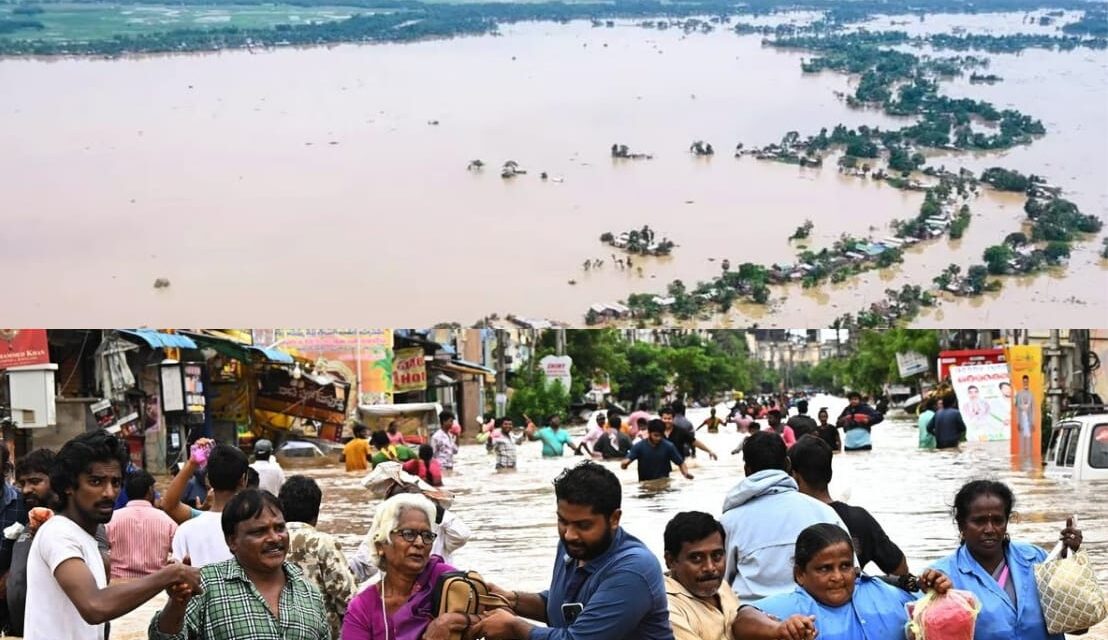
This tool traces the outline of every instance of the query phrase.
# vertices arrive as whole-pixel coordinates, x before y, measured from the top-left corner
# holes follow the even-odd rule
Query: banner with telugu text
[[[1022,458],[1029,455],[1037,463],[1041,461],[1042,451],[1042,405],[1044,385],[1042,347],[1038,345],[1014,345],[1005,348],[1005,354],[1010,372],[1010,415],[1011,453]]]
[[[359,402],[370,404],[392,403],[393,389],[393,338],[391,329],[277,329],[273,330],[254,330],[254,339],[261,344],[276,344],[280,349],[301,357],[312,359],[322,358],[333,363],[339,363],[344,376],[350,381],[358,380],[360,384]]]
[[[427,389],[427,377],[424,351],[422,347],[395,349],[393,387],[394,393],[402,393]]]
[[[969,442],[1002,441],[1010,438],[1011,402],[1005,395],[1004,386],[1011,387],[1007,364],[1001,363],[978,365],[967,365],[951,367],[951,383],[958,400],[958,405],[967,429],[966,437]]]

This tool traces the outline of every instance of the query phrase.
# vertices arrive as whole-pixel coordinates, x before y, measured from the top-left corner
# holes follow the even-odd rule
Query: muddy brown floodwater
[[[1021,470],[1010,461],[1007,443],[969,444],[962,451],[919,452],[914,419],[891,417],[873,431],[874,451],[836,455],[831,495],[869,510],[906,554],[910,568],[917,571],[956,548],[958,535],[949,510],[958,487],[970,479],[995,478],[1010,484],[1016,495],[1016,518],[1008,529],[1013,538],[1052,547],[1067,515],[1078,514],[1085,541],[1083,545],[1101,578],[1108,578],[1108,501],[1104,501],[1105,484],[1074,485]],[[462,446],[454,475],[445,478],[445,485],[456,493],[455,512],[475,531],[472,540],[454,555],[454,565],[477,570],[494,583],[527,590],[540,590],[548,586],[557,540],[552,479],[566,466],[577,463],[578,457],[542,460],[538,441],[521,446],[518,473],[497,475],[483,445]],[[617,462],[606,463],[624,482],[623,525],[661,557],[664,524],[678,511],[698,509],[719,516],[725,492],[742,478],[741,457],[728,454],[738,440],[731,426],[720,433],[701,436],[720,457],[715,463],[700,455],[690,466],[696,480],[675,479],[648,489],[637,483],[635,469],[620,470]],[[352,554],[369,528],[377,502],[359,484],[360,476],[348,475],[336,464],[328,467],[312,466],[300,470],[320,481],[325,496],[319,527],[336,535],[347,553]],[[122,635],[113,638],[140,638],[130,629],[144,628],[155,608],[149,605],[118,626]],[[818,397],[811,401],[813,411],[825,406],[836,416],[846,402],[838,398]],[[1100,624],[1088,638],[1108,639],[1108,624]],[[707,415],[707,409],[691,409],[688,416],[697,425]],[[296,473],[292,465],[286,465],[286,473]]]
[[[899,127],[907,121],[869,110],[851,110],[833,92],[850,92],[853,79],[836,73],[802,74],[799,61],[813,54],[763,48],[760,35],[737,36],[725,28],[706,35],[642,29],[626,23],[609,30],[579,22],[510,24],[500,36],[427,42],[119,59],[0,59],[0,186],[3,194],[0,272],[15,325],[79,319],[85,325],[152,324],[211,324],[215,312],[244,324],[266,324],[278,300],[285,325],[416,326],[449,319],[469,323],[493,311],[579,322],[590,303],[617,301],[636,291],[662,292],[675,277],[689,283],[718,274],[720,261],[791,262],[797,249],[785,240],[806,218],[814,221],[811,248],[827,246],[842,233],[885,237],[891,220],[915,215],[922,196],[837,174],[832,160],[818,170],[730,157],[735,144],[766,145],[793,129],[805,135],[836,124]],[[977,169],[998,164],[1045,175],[1088,213],[1108,213],[1108,51],[1029,52],[990,56],[1001,84],[970,86],[965,79],[942,83],[943,92],[984,98],[1042,119],[1050,133],[1030,145],[999,154],[958,154],[938,160]],[[972,203],[974,218],[964,238],[911,249],[903,266],[816,291],[778,290],[773,308],[742,307],[719,324],[817,326],[880,299],[886,286],[929,282],[943,266],[979,263],[982,250],[1019,228],[1021,199],[988,195]],[[1108,313],[1108,273],[1097,255],[1099,240],[1076,247],[1069,269],[1007,283],[1002,293],[972,301],[951,300],[917,323],[973,327],[998,317],[1019,325],[1047,317],[1076,326],[1093,326]],[[647,224],[679,245],[669,259],[638,259],[644,271],[616,269],[598,236]],[[974,31],[1026,31],[1021,14],[931,17],[909,28],[945,30],[965,22]],[[653,161],[612,161],[608,147],[617,142],[656,156]],[[715,158],[696,159],[686,151],[695,138],[714,143]],[[498,167],[512,158],[529,174],[503,181]],[[585,258],[607,258],[601,269],[582,271]],[[465,171],[475,157],[488,163],[483,173]],[[152,289],[158,277],[168,278],[171,287]]]

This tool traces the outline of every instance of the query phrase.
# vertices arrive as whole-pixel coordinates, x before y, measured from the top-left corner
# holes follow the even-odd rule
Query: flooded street
[[[961,452],[918,452],[915,421],[891,416],[873,431],[874,451],[836,455],[831,493],[834,497],[868,509],[907,555],[909,567],[916,573],[957,547],[958,535],[950,510],[956,490],[969,479],[995,478],[1008,483],[1016,494],[1016,512],[1008,531],[1013,538],[1052,548],[1067,515],[1077,514],[1084,534],[1084,546],[1100,577],[1108,579],[1108,501],[1104,500],[1105,485],[1090,484],[1077,486],[1011,469],[1006,442],[965,445]],[[539,442],[521,444],[517,474],[496,474],[492,458],[481,445],[464,446],[458,456],[455,473],[443,481],[456,495],[454,511],[475,532],[471,541],[454,555],[456,567],[479,570],[490,581],[512,588],[538,591],[548,586],[557,539],[552,479],[564,468],[581,460],[574,456],[542,460]],[[651,489],[638,485],[635,467],[620,471],[617,461],[605,463],[624,481],[623,526],[662,558],[662,532],[668,519],[682,510],[701,510],[719,516],[725,492],[743,478],[741,455],[729,455],[738,440],[730,424],[720,433],[701,436],[720,457],[713,463],[702,454],[689,465],[695,481],[677,477]],[[304,470],[320,482],[325,497],[319,527],[338,536],[346,554],[352,554],[370,526],[376,503],[359,484],[360,477],[348,475],[338,466]],[[835,416],[847,402],[836,398],[818,397],[811,400],[812,414],[824,406]],[[689,409],[689,420],[698,425],[707,415],[707,409]],[[1088,638],[1108,639],[1108,623],[1102,623]],[[148,622],[152,609],[147,606],[142,613]],[[286,474],[296,472],[286,463]]]
[[[708,35],[642,29],[628,24],[601,30],[580,22],[507,25],[503,35],[417,43],[121,59],[0,60],[0,145],[0,185],[6,193],[0,274],[12,301],[10,323],[38,324],[80,308],[85,324],[106,326],[132,320],[140,307],[146,323],[210,324],[214,308],[243,323],[267,318],[261,300],[283,300],[282,323],[317,325],[323,309],[331,325],[420,325],[448,319],[468,323],[494,311],[580,322],[587,305],[641,291],[661,292],[675,277],[690,283],[718,274],[720,261],[791,262],[797,249],[785,240],[806,218],[814,221],[811,248],[827,246],[843,233],[885,237],[891,219],[915,216],[923,196],[837,174],[832,158],[821,170],[730,157],[735,144],[764,145],[795,129],[805,135],[836,124],[900,127],[908,121],[846,107],[833,93],[851,90],[851,78],[833,73],[802,75],[799,62],[812,54],[762,48],[760,35],[738,37],[725,28]],[[978,168],[1001,165],[1045,175],[1087,212],[1108,215],[1108,51],[1059,52],[1034,51],[989,57],[1004,83],[970,86],[965,78],[942,84],[946,93],[984,98],[1042,119],[1049,133],[1035,143],[998,155],[960,154],[935,161]],[[971,203],[974,219],[961,241],[942,240],[909,250],[904,265],[815,291],[776,289],[773,307],[740,307],[720,324],[817,326],[880,299],[888,286],[926,283],[951,261],[967,267],[1021,223],[1022,199],[989,195]],[[1070,325],[1093,325],[1108,313],[1108,277],[1096,243],[1077,244],[1069,270],[1015,281],[990,298],[950,301],[917,323],[971,326],[997,316],[1018,324],[1063,313]],[[611,255],[598,236],[647,224],[678,244],[673,257],[636,259],[643,270],[581,270],[582,261]],[[999,24],[1025,32],[1018,16],[928,17],[927,26]],[[612,161],[612,142],[655,156],[653,161]],[[695,138],[714,143],[717,157],[699,160],[686,151]],[[512,158],[529,174],[504,181],[498,167]],[[435,295],[416,295],[412,282],[432,284]],[[476,157],[488,164],[482,173],[465,171]],[[173,285],[157,292],[150,285],[161,276]]]

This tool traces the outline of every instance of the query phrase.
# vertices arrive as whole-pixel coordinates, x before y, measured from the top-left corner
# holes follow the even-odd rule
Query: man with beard
[[[18,529],[26,526],[28,522],[27,511],[20,491],[8,483],[9,459],[9,451],[6,441],[0,440],[0,532],[12,527]],[[6,597],[3,592],[12,560],[14,541],[17,536],[0,535],[0,630],[7,627],[9,618],[6,603]]]
[[[504,590],[490,585],[490,589],[506,598],[512,609],[496,609],[475,626],[472,636],[496,640],[523,638],[538,640],[601,639],[610,640],[674,640],[669,622],[663,577],[657,560],[645,545],[620,527],[622,490],[618,478],[603,465],[588,461],[564,471],[554,482],[560,540],[550,588],[542,593],[526,593]],[[544,622],[547,627],[535,627],[522,618]]]
[[[32,542],[27,563],[26,640],[104,640],[105,623],[136,609],[165,588],[175,595],[200,589],[200,571],[176,561],[143,578],[109,586],[103,560],[94,537],[97,527],[110,521],[129,456],[122,441],[102,430],[83,433],[67,442],[57,454],[50,472],[50,486],[58,498],[59,512],[41,525]]]
[[[287,561],[289,535],[279,500],[270,493],[248,488],[234,496],[224,507],[221,514],[221,524],[226,543],[232,554],[231,559],[207,565],[200,572],[203,588],[202,594],[182,593],[170,597],[162,611],[155,615],[148,629],[149,640],[330,640],[331,632],[320,593],[295,564]]]
[[[725,554],[723,525],[710,515],[702,512],[681,512],[669,521],[664,532],[664,557],[668,570],[665,582],[668,600],[670,621],[676,640],[735,640],[732,627],[741,605],[730,587],[724,584]],[[775,620],[751,607],[746,607],[742,616],[760,624],[760,638],[779,638],[804,637],[801,632],[815,629],[813,621],[805,616],[793,616],[783,622]]]
[[[24,614],[27,591],[27,561],[34,534],[39,523],[36,521],[29,524],[18,536],[14,542],[10,570],[4,578],[8,614],[7,632],[18,637],[23,635]],[[54,452],[48,449],[39,449],[29,453],[19,460],[15,467],[15,486],[22,493],[24,506],[27,512],[39,507],[53,509],[56,505],[56,498],[51,490],[49,476],[50,468],[54,460]]]

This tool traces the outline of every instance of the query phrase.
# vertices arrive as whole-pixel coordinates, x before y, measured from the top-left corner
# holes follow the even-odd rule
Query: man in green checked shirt
[[[223,508],[221,524],[233,559],[210,564],[201,569],[201,593],[172,593],[164,608],[151,622],[148,633],[151,640],[330,640],[330,631],[321,595],[294,564],[286,562],[289,538],[279,501],[270,492],[247,490],[238,494]]]

